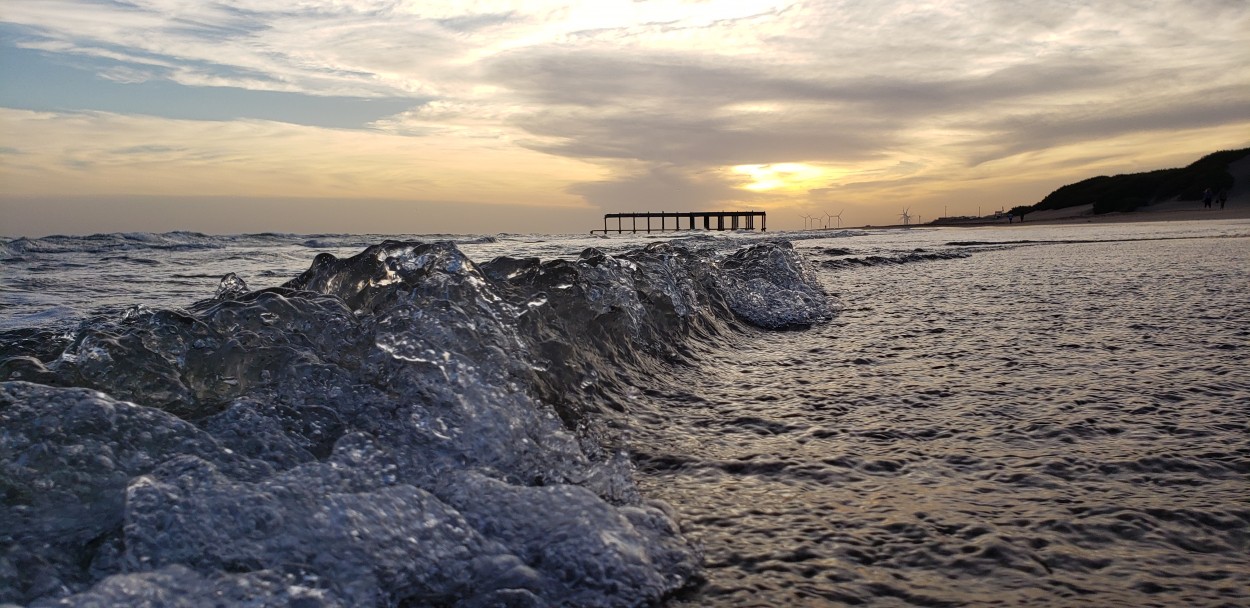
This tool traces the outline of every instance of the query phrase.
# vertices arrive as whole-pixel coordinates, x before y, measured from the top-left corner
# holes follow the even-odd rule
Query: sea
[[[140,233],[0,239],[0,604],[47,606],[729,607],[767,606],[1248,606],[1250,598],[1250,220],[1062,225],[584,235],[347,235]]]

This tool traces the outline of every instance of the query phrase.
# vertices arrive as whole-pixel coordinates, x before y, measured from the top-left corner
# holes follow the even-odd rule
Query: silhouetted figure
[[[1213,194],[1211,188],[1208,188],[1204,190],[1202,197],[1203,207],[1206,208],[1211,208],[1212,206]]]
[[[1219,192],[1218,198],[1219,208],[1224,209],[1227,201],[1228,195],[1227,189],[1224,189]]]

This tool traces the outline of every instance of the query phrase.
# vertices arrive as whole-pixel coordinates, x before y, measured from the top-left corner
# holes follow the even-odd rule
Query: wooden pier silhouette
[[[591,234],[602,232],[604,235],[614,231],[619,234],[628,231],[634,233],[641,231],[650,232],[654,230],[661,232],[669,231],[698,230],[696,219],[701,220],[702,230],[756,230],[756,218],[759,218],[759,231],[766,231],[766,213],[761,211],[719,211],[717,212],[653,212],[631,213],[610,213],[604,215],[604,229],[590,230]],[[611,229],[608,225],[610,219],[617,219],[617,228]],[[631,219],[631,226],[626,228],[623,224],[624,219]],[[638,225],[638,219],[646,219],[644,227]],[[655,218],[659,218],[659,226],[655,227],[652,223]],[[668,219],[673,219],[670,227]],[[684,219],[686,227],[681,227]]]

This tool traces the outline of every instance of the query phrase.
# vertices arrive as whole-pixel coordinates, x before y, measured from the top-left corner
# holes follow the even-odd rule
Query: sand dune
[[[1160,221],[1183,221],[1217,219],[1221,220],[1250,218],[1250,156],[1229,164],[1229,171],[1234,178],[1234,185],[1230,190],[1228,202],[1223,209],[1216,207],[1212,209],[1203,208],[1201,201],[1184,201],[1172,199],[1151,204],[1130,212],[1118,212],[1095,215],[1090,204],[1055,210],[1039,211],[1027,214],[1024,224],[1094,223]],[[998,221],[991,221],[952,225],[1008,224],[1005,217]]]

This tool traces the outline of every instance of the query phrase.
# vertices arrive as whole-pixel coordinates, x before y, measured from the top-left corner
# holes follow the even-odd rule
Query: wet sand
[[[1231,404],[1250,403],[1250,381],[1243,360],[1250,345],[1246,239],[1198,237],[1218,224],[1157,227],[1165,238],[1139,240],[1155,227],[1105,226],[1080,230],[1110,240],[981,249],[964,258],[911,263],[914,248],[937,252],[951,233],[923,230],[799,242],[796,246],[814,263],[842,258],[841,247],[875,252],[875,243],[899,241],[894,252],[862,265],[820,265],[819,274],[844,307],[831,323],[784,335],[750,332],[707,352],[701,365],[664,371],[635,407],[638,422],[631,447],[646,496],[668,502],[682,517],[684,531],[704,547],[708,583],[671,608],[831,606],[1250,606],[1247,541],[1250,456],[1244,410]],[[1064,229],[981,230],[987,241],[1062,233]]]

